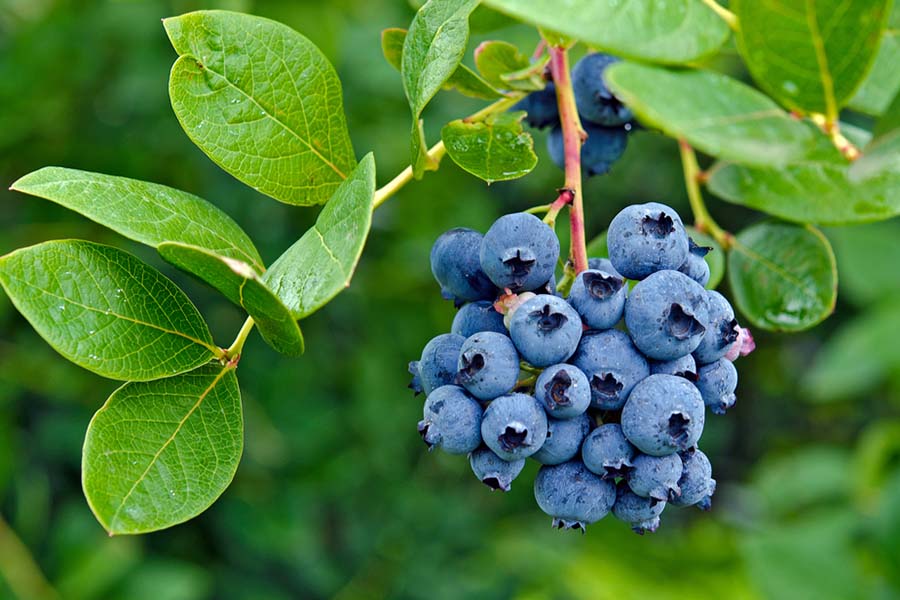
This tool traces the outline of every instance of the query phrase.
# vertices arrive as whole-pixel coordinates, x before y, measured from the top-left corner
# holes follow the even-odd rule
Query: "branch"
[[[686,189],[691,209],[694,216],[694,225],[698,231],[707,233],[726,250],[731,247],[733,240],[733,235],[722,229],[713,219],[705,205],[699,185],[703,177],[698,164],[694,150],[684,139],[679,139],[679,147],[683,168]]]

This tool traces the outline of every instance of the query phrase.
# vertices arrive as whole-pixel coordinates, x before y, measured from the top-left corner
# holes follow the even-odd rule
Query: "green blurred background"
[[[755,332],[759,350],[740,362],[739,404],[724,418],[710,418],[703,441],[719,485],[712,512],[668,509],[658,534],[640,537],[609,517],[582,535],[554,531],[533,502],[531,464],[505,496],[478,484],[464,459],[426,452],[415,430],[422,403],[408,392],[406,366],[431,336],[449,329],[453,308],[441,300],[427,264],[430,244],[442,231],[457,225],[484,229],[500,214],[548,202],[562,175],[546,158],[543,135],[536,134],[539,167],[523,180],[486,186],[446,161],[440,171],[404,189],[375,215],[373,231],[352,287],[303,323],[308,352],[300,359],[280,358],[253,334],[239,368],[246,418],[246,450],[235,482],[212,508],[188,524],[141,537],[109,538],[93,519],[80,490],[80,450],[87,422],[117,384],[92,375],[58,357],[0,295],[0,516],[0,598],[35,597],[41,591],[28,564],[33,560],[62,598],[154,600],[289,598],[737,598],[834,599],[900,598],[900,225],[894,222],[828,231],[838,256],[842,290],[834,317],[808,333],[789,336]],[[52,238],[84,238],[127,247],[183,285],[208,319],[219,343],[227,345],[243,320],[239,311],[205,287],[175,271],[150,252],[48,202],[5,191],[14,178],[45,165],[61,165],[166,183],[199,194],[226,210],[249,232],[269,263],[310,225],[317,210],[292,208],[255,193],[216,168],[183,134],[167,103],[167,74],[174,57],[159,18],[199,8],[230,8],[282,20],[312,39],[334,63],[344,83],[345,105],[357,155],[374,150],[382,184],[406,165],[409,116],[398,75],[381,58],[379,30],[408,24],[414,11],[405,0],[331,1],[0,0],[0,253]],[[651,133],[638,133],[612,175],[586,183],[589,235],[600,233],[613,214],[627,203],[660,200],[688,213],[675,142]],[[513,41],[529,52],[537,39],[534,30],[500,23],[481,13],[470,46],[490,36]],[[432,142],[441,123],[474,111],[480,104],[452,93],[441,93],[426,114]],[[760,216],[710,199],[711,210],[724,225],[737,230]],[[743,77],[732,50],[714,65]]]

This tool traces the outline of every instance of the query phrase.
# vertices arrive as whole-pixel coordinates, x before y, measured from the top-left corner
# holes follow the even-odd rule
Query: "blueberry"
[[[608,514],[614,503],[616,494],[614,483],[603,480],[591,472],[579,461],[571,461],[556,465],[547,465],[540,468],[534,482],[535,498],[541,510],[553,518],[552,526],[562,529],[580,529],[584,532],[586,525],[596,522]]]
[[[613,266],[611,261],[607,258],[588,258],[588,268],[594,270],[599,270],[624,278]]]
[[[440,286],[443,298],[460,302],[496,298],[497,290],[482,270],[480,262],[480,249],[483,237],[479,232],[464,228],[456,228],[443,233],[432,246],[430,257],[432,272]]]
[[[625,477],[633,466],[632,461],[636,451],[630,442],[626,439],[619,424],[615,423],[607,423],[597,428],[588,435],[582,446],[582,460],[589,470],[601,476],[601,478],[613,480],[620,477]]]
[[[642,355],[637,351],[628,335],[618,330],[611,329],[602,331],[593,330],[585,332],[571,362],[586,374],[591,387],[592,406],[605,410],[620,410],[636,384],[649,375],[649,365]]]
[[[535,384],[535,396],[541,403],[549,416],[559,419],[569,419],[577,416],[585,412],[590,404],[591,398],[591,393],[587,376],[579,369],[573,365],[567,364],[556,364],[545,369],[539,376]]]
[[[481,443],[482,408],[480,404],[461,387],[452,385],[445,385],[436,389],[427,397],[423,412],[423,420],[418,423],[418,431],[429,448],[438,447],[450,454],[465,454],[476,449]]]
[[[488,448],[482,447],[472,452],[469,457],[470,466],[478,479],[493,490],[509,491],[513,480],[517,477],[524,467],[525,459],[510,461],[503,460]]]
[[[553,277],[560,250],[559,241],[552,229],[535,216],[527,213],[512,213],[499,218],[490,228],[482,240],[480,251],[480,263],[483,270],[494,284],[503,290],[507,288],[513,292],[530,291],[545,285]]]
[[[622,125],[630,121],[633,117],[632,113],[607,87],[603,78],[606,68],[621,59],[600,52],[586,55],[574,65],[571,73],[573,89],[578,112],[582,119],[602,125],[611,126]]]
[[[655,532],[660,524],[660,516],[666,506],[666,502],[655,499],[638,496],[626,485],[618,485],[616,501],[612,509],[613,515],[620,520],[630,524],[633,531],[641,535],[648,532]]]
[[[711,363],[725,356],[737,342],[740,334],[740,329],[732,307],[726,298],[716,291],[711,290],[706,292],[709,311],[708,327],[700,343],[694,351],[694,356],[698,363],[702,364]]]
[[[501,458],[509,461],[522,459],[532,455],[538,451],[546,440],[548,425],[546,414],[535,398],[526,394],[512,393],[495,399],[487,407],[481,425],[481,436],[488,447]]]
[[[710,275],[710,268],[704,257],[714,248],[709,247],[699,246],[689,237],[689,250],[688,255],[684,262],[677,270],[688,276],[702,286],[706,286],[709,281]]]
[[[694,448],[682,453],[683,471],[678,483],[682,494],[671,501],[674,506],[689,506],[696,505],[707,511],[711,505],[711,496],[715,493],[716,482],[712,477],[712,469],[708,457],[698,449]]]
[[[625,323],[637,348],[651,359],[662,361],[673,360],[693,352],[704,337],[709,321],[707,295],[703,287],[685,275],[676,271],[666,270],[656,272],[636,284],[628,296],[625,305]]]
[[[458,371],[456,379],[462,385],[474,396],[482,400],[489,400],[511,391],[516,384],[519,372],[519,358],[513,343],[507,336],[494,332],[479,332],[465,339],[461,346],[458,356]]]
[[[559,123],[559,115],[555,87],[552,82],[547,84],[544,89],[535,91],[529,94],[512,107],[511,111],[523,111],[527,113],[525,120],[530,126],[539,129]]]
[[[691,382],[695,382],[697,378],[697,369],[695,361],[692,355],[688,354],[679,358],[668,361],[650,361],[650,370],[651,374],[663,374],[679,376],[684,378]]]
[[[700,393],[694,385],[685,379],[671,375],[651,375],[636,385],[629,396],[621,415],[622,429],[627,439],[643,453],[655,456],[664,456],[696,446],[702,432],[705,418],[703,401]]]
[[[503,315],[496,311],[492,302],[485,300],[464,304],[454,317],[451,328],[452,333],[468,337],[476,333],[488,331],[495,332],[507,335],[507,330],[503,322]]]
[[[438,387],[454,383],[458,368],[458,361],[460,350],[465,340],[463,336],[452,334],[441,334],[429,341],[423,349],[421,358],[417,365],[420,385],[425,394],[429,394]],[[412,362],[409,368],[413,368]],[[415,384],[415,372],[413,379]]]
[[[575,276],[568,299],[569,303],[573,306],[587,326],[594,329],[609,329],[616,325],[623,315],[626,296],[625,280],[617,275],[599,270],[588,269]]]
[[[547,465],[556,465],[567,461],[578,455],[583,441],[590,430],[592,423],[591,418],[585,413],[571,419],[548,419],[548,431],[546,440],[539,451],[532,456],[537,462]]]
[[[606,174],[612,166],[623,154],[627,145],[627,131],[620,127],[604,127],[584,121],[583,128],[588,136],[582,146],[580,153],[582,169],[589,176]],[[563,133],[561,127],[555,126],[547,137],[547,149],[552,161],[561,169],[565,170],[565,158]]]
[[[509,332],[513,342],[524,360],[537,367],[544,367],[564,361],[570,357],[577,347],[583,330],[581,320],[577,312],[563,299],[556,296],[542,294],[534,297],[517,307],[510,320]]]
[[[647,203],[626,207],[613,218],[608,229],[607,240],[610,260],[618,272],[628,279],[642,279],[655,272],[666,269],[676,269],[684,263],[689,252],[689,241],[680,217],[671,207],[658,203]]]
[[[683,464],[679,454],[671,454],[664,456],[653,456],[645,454],[638,454],[633,461],[634,467],[628,474],[627,481],[630,488],[636,495],[661,501],[666,501],[676,498],[681,492],[678,482],[683,472]]]
[[[732,362],[723,357],[716,362],[700,366],[696,385],[705,403],[713,413],[720,415],[725,414],[726,410],[732,407],[736,400],[735,391],[738,379],[737,371]]]

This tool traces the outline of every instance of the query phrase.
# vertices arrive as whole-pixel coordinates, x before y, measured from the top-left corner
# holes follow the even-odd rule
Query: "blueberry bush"
[[[410,112],[403,146],[409,166],[394,176],[376,174],[376,155],[354,149],[344,112],[343,84],[325,54],[301,32],[269,19],[228,11],[198,11],[163,20],[163,27],[176,54],[167,89],[175,115],[190,140],[217,165],[249,188],[302,211],[323,206],[309,229],[267,266],[254,240],[221,208],[195,195],[160,184],[64,167],[45,167],[18,178],[10,189],[54,202],[155,251],[164,261],[211,286],[248,315],[229,345],[215,341],[222,328],[206,321],[183,289],[181,274],[165,275],[145,255],[86,240],[56,239],[12,251],[0,258],[0,283],[14,306],[55,351],[86,370],[123,383],[92,418],[84,440],[81,471],[84,494],[97,520],[111,534],[142,534],[179,524],[205,511],[230,485],[242,456],[245,431],[238,375],[245,343],[254,328],[272,349],[289,357],[316,352],[316,339],[305,339],[299,325],[349,285],[373,227],[373,214],[398,191],[450,162],[488,184],[525,177],[548,158],[565,172],[538,202],[521,201],[485,234],[454,228],[432,246],[432,267],[444,294],[461,305],[449,333],[428,343],[415,373],[427,399],[420,432],[429,445],[470,456],[471,468],[492,487],[507,490],[529,454],[545,465],[534,479],[538,505],[567,525],[595,520],[607,511],[641,530],[653,528],[665,503],[705,505],[713,488],[709,462],[683,418],[702,423],[703,414],[663,407],[677,443],[663,453],[627,425],[627,397],[643,388],[649,405],[657,398],[701,397],[714,411],[729,407],[736,382],[731,362],[704,343],[717,311],[729,337],[734,317],[755,331],[801,332],[824,321],[836,307],[837,271],[831,244],[819,229],[886,220],[900,213],[896,13],[890,0],[779,2],[732,1],[727,9],[710,0],[578,0],[429,0],[406,27],[384,29],[380,44],[385,60],[398,70]],[[585,180],[612,176],[635,131],[671,138],[666,150],[680,157],[692,218],[683,221],[667,206],[650,218],[656,237],[674,242],[637,247],[621,228],[644,223],[624,211],[604,230],[587,231],[588,211],[604,199],[585,196]],[[532,48],[490,38],[474,48],[474,66],[467,66],[469,33],[515,21],[539,31],[540,39]],[[846,344],[834,344],[808,377],[810,388],[825,397],[851,384],[827,367],[854,360]],[[768,216],[729,232],[713,218],[703,194]],[[440,124],[437,141],[428,106],[445,91],[475,109]],[[861,321],[843,335],[871,348],[886,328]],[[644,334],[662,297],[675,333]],[[623,361],[632,390],[591,363],[610,357]],[[603,498],[590,506],[568,507],[572,481],[586,482],[584,494]],[[722,64],[742,60],[753,80],[733,79]],[[532,132],[548,127],[546,152],[535,148]],[[726,277],[736,316],[725,298],[711,291]],[[428,416],[440,401],[454,416],[446,422]],[[565,400],[559,382],[592,394]],[[611,386],[614,397],[606,407],[596,396]],[[464,224],[454,215],[440,215],[448,228]],[[693,355],[696,371],[675,363]],[[869,380],[872,367],[847,377]],[[679,464],[642,466],[662,457]],[[582,350],[605,343],[617,349]],[[477,416],[478,431],[463,428]],[[834,229],[838,242],[853,237]],[[623,316],[628,333],[614,327]],[[650,156],[641,169],[657,167]]]

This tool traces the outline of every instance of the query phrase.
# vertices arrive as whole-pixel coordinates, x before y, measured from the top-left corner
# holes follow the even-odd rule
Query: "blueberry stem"
[[[702,0],[706,5],[716,13],[716,15],[724,20],[731,30],[736,31],[739,29],[739,24],[737,16],[732,12],[719,4],[714,0]]]
[[[707,233],[711,236],[726,250],[733,245],[733,235],[720,227],[711,216],[704,202],[700,188],[701,174],[694,149],[683,139],[679,139],[679,147],[682,161],[685,183],[691,209],[694,216],[694,225],[699,231]]]
[[[583,208],[581,164],[580,157],[582,145],[586,135],[581,125],[576,106],[569,69],[567,48],[557,45],[550,45],[550,69],[555,86],[563,138],[565,166],[565,184],[563,189],[571,191],[572,199],[569,212],[571,233],[570,258],[576,274],[588,268]]]
[[[855,161],[861,154],[860,149],[856,146],[841,133],[838,121],[834,119],[829,120],[826,116],[818,113],[814,113],[809,116],[815,125],[828,136],[832,143],[848,161]]]
[[[224,351],[224,354],[221,360],[230,364],[236,365],[241,355],[242,349],[247,339],[255,324],[253,318],[248,316],[230,347]]]
[[[574,197],[574,191],[569,188],[564,188],[559,190],[559,194],[557,198],[553,203],[549,205],[548,209],[543,221],[552,228],[554,228],[556,218],[561,210],[566,206],[572,204]]]

